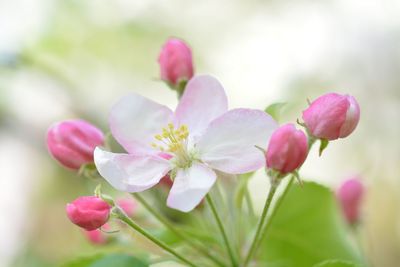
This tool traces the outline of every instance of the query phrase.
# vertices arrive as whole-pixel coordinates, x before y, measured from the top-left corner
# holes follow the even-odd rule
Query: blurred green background
[[[333,142],[319,159],[314,152],[302,170],[302,176],[335,188],[348,176],[360,174],[369,189],[363,208],[364,220],[361,231],[366,254],[375,267],[397,267],[400,260],[400,141],[400,2],[396,0],[262,1],[223,1],[91,0],[0,0],[0,171],[0,200],[2,237],[0,241],[0,266],[54,266],[77,255],[90,254],[99,250],[88,243],[77,228],[67,220],[64,210],[65,203],[87,192],[87,183],[73,173],[61,168],[47,153],[44,140],[47,128],[55,121],[80,117],[93,122],[107,132],[107,112],[117,99],[132,90],[174,108],[177,102],[175,94],[159,81],[157,59],[160,47],[169,36],[177,36],[187,41],[193,49],[196,72],[214,74],[226,88],[231,107],[245,107],[264,108],[273,102],[288,102],[284,109],[281,122],[294,121],[299,118],[308,98],[313,99],[323,93],[333,91],[355,95],[361,105],[361,120],[358,128],[349,138]],[[261,209],[268,183],[262,174],[251,181],[252,194],[257,210]]]

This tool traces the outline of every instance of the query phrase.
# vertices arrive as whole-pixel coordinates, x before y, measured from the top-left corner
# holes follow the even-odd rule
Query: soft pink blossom
[[[159,183],[161,178],[170,172],[174,181],[167,200],[167,206],[186,212],[196,207],[208,192],[216,180],[217,175],[214,170],[235,174],[250,172],[258,169],[265,165],[265,158],[255,146],[261,146],[268,142],[268,138],[276,127],[275,121],[263,111],[250,109],[235,109],[228,111],[227,98],[221,84],[213,77],[205,75],[192,78],[189,82],[175,112],[164,106],[136,94],[132,94],[123,98],[112,108],[110,116],[110,126],[113,136],[125,149],[128,153],[117,154],[106,151],[98,147],[94,152],[95,163],[100,174],[113,186],[120,191],[139,192],[150,188]],[[165,158],[167,153],[170,159]]]
[[[116,201],[116,204],[130,217],[134,215],[136,211],[137,207],[137,203],[133,198],[129,197],[124,197],[126,198],[121,198]]]
[[[47,133],[47,146],[50,154],[64,166],[73,169],[79,169],[83,164],[93,162],[93,152],[96,146],[104,144],[104,136],[102,131],[86,121],[77,119],[78,120],[68,120],[57,123],[50,127]]]
[[[303,119],[308,129],[313,136],[324,139],[333,140],[346,137],[352,133],[358,124],[360,117],[360,109],[358,104],[354,97],[347,95],[342,95],[334,93],[328,93],[318,98],[314,101],[311,104],[307,109],[303,111]]]
[[[93,229],[95,230],[86,231],[88,230],[83,230],[85,237],[93,244],[97,245],[101,245],[106,244],[109,240],[109,235],[103,232],[99,229]],[[107,223],[102,226],[102,229],[107,230],[110,228],[108,224]]]
[[[266,155],[267,163],[267,167],[274,170],[278,171],[283,174],[289,173],[294,171],[302,165],[306,158],[308,153],[307,137],[301,130],[297,130],[293,124],[287,124],[280,127],[274,131],[270,139]]]
[[[337,196],[345,217],[349,224],[353,224],[358,222],[360,218],[360,213],[363,196],[365,192],[364,186],[359,177],[354,177],[344,181],[340,186],[337,191]]]
[[[176,38],[170,38],[163,46],[158,59],[159,65],[160,65],[161,79],[170,83],[173,85],[177,85],[181,81],[185,80],[189,80],[193,75],[193,68],[192,55],[191,50],[187,44],[181,40]]]
[[[100,198],[93,196],[83,196],[78,198],[72,202],[66,205],[66,211],[67,215],[71,222],[89,231],[99,228],[107,222],[109,218],[111,206],[106,202]]]

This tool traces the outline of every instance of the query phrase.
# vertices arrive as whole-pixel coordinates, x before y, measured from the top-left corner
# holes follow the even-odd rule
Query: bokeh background
[[[218,77],[226,89],[231,107],[250,107],[262,109],[273,102],[288,102],[282,112],[282,122],[295,121],[306,106],[306,98],[313,99],[323,93],[333,91],[354,95],[359,101],[362,113],[359,127],[349,138],[331,143],[321,159],[314,151],[302,170],[302,178],[321,182],[335,189],[346,177],[359,174],[369,189],[364,202],[364,220],[361,232],[366,254],[375,267],[397,267],[400,260],[400,51],[400,2],[396,0],[330,0],[326,1],[252,0],[191,1],[141,0],[0,0],[0,230],[0,267],[56,266],[66,260],[96,250],[85,240],[80,231],[66,219],[64,205],[84,192],[84,182],[72,172],[62,169],[48,154],[44,143],[46,130],[55,121],[79,117],[87,119],[107,131],[107,113],[117,99],[132,90],[174,108],[177,102],[175,93],[158,80],[159,72],[156,60],[161,46],[168,37],[177,36],[187,41],[193,49],[197,73],[209,73]],[[268,182],[261,174],[251,181],[252,195],[257,207],[261,208]]]

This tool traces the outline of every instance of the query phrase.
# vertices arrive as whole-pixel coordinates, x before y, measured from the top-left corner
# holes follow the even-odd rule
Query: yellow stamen
[[[157,145],[156,143],[150,144],[155,148],[162,150],[166,150],[166,151],[175,153],[186,154],[186,140],[189,135],[188,128],[186,125],[182,125],[178,128],[175,128],[173,124],[169,123],[166,127],[162,128],[162,133],[154,136],[155,139],[165,144],[167,146]]]

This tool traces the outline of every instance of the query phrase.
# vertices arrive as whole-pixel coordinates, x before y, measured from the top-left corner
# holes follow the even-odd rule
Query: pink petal
[[[191,167],[187,169],[179,169],[175,178],[167,200],[167,206],[184,212],[188,212],[195,208],[201,201],[205,196],[216,181],[216,175],[214,171],[213,171],[205,165],[200,163],[194,163]]]
[[[166,175],[171,168],[168,161],[160,157],[152,155],[142,155],[118,154],[105,151],[97,147],[94,152],[94,159],[97,169],[102,177],[103,177],[117,190],[129,192],[139,192],[150,188],[158,183],[162,177]]]
[[[155,135],[161,132],[162,127],[164,127],[172,120],[172,111],[167,107],[159,104],[137,94],[131,93],[131,94],[119,100],[112,109],[110,115],[110,127],[113,135],[120,144],[130,153],[140,154],[139,153],[147,154],[152,150],[151,143],[155,141],[154,136]]]
[[[226,94],[222,86],[216,78],[208,75],[202,75],[200,76],[196,76],[189,81],[187,85],[184,93],[176,109],[175,113],[174,124],[178,126],[184,124],[188,126],[190,134],[194,136],[201,134],[212,120],[226,112],[228,107]]]
[[[211,122],[204,135],[199,140],[197,144],[201,159],[213,168],[217,169],[224,172],[233,174],[244,173],[256,170],[265,165],[265,158],[262,152],[254,146],[266,147],[270,136],[277,127],[277,123],[267,114],[263,111],[250,109],[233,109]]]

